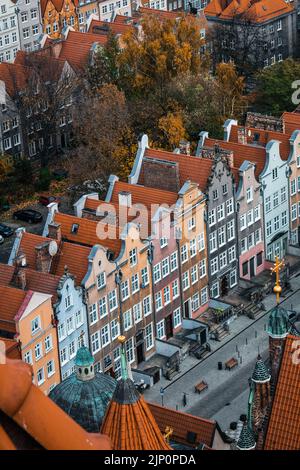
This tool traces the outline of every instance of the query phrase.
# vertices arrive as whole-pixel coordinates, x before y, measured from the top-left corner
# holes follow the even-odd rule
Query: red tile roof
[[[86,432],[37,387],[32,382],[32,371],[31,366],[20,361],[11,360],[4,364],[0,364],[0,412],[4,414],[5,418],[13,420],[16,432],[13,436],[6,432],[5,423],[1,423],[0,430],[0,449],[11,449],[15,448],[18,441],[18,432],[21,437],[27,436],[33,438],[42,448],[50,450],[111,450],[111,445],[108,437],[100,434],[92,434]]]
[[[163,160],[173,162],[178,164],[179,168],[180,185],[182,186],[188,179],[198,184],[201,191],[203,192],[206,190],[208,177],[210,176],[213,162],[209,159],[202,158],[180,154],[176,154],[169,152],[160,150],[150,149],[146,149],[145,153],[145,157],[153,159]]]
[[[280,152],[282,160],[287,160],[290,152],[290,134],[285,134],[280,132],[267,130],[256,128],[246,127],[247,143],[252,144],[260,145],[265,147],[268,142],[272,140],[278,140],[281,142],[280,147]],[[232,126],[230,136],[230,142],[238,143],[238,129],[243,128],[243,126]],[[259,137],[257,141],[254,141],[254,134]],[[249,130],[251,133],[251,135],[248,134]]]
[[[264,450],[300,450],[300,375],[299,352],[299,337],[289,335],[286,340],[284,351],[282,359],[273,403],[265,440]]]
[[[128,32],[129,31],[133,30],[134,28],[133,24],[122,22],[117,21],[111,22],[102,21],[94,19],[93,18],[89,26],[88,33],[104,35],[107,36],[109,32],[111,32],[116,35],[121,35]]]
[[[61,277],[64,274],[65,266],[68,266],[69,272],[75,276],[77,284],[80,284],[87,272],[88,268],[88,257],[90,253],[90,248],[72,243],[60,242],[57,257],[50,268],[51,273]],[[52,239],[25,232],[22,236],[20,245],[19,252],[23,252],[26,256],[26,260],[29,268],[36,270],[36,254],[35,247],[45,242],[50,242]]]
[[[152,204],[166,204],[170,206],[176,203],[178,198],[178,194],[174,192],[151,188],[139,185],[133,185],[128,183],[117,181],[114,186],[112,195],[112,199],[111,199],[113,203],[118,203],[118,196],[120,192],[129,192],[132,196],[132,204],[144,204],[150,210]]]
[[[194,443],[195,447],[202,443],[209,447],[212,447],[216,429],[216,421],[206,419],[196,416],[181,412],[152,403],[147,403],[162,433],[164,433],[167,426],[170,426],[173,430],[171,439],[178,443],[191,446],[191,444],[188,440],[188,433],[191,432],[196,434],[196,439]]]
[[[6,92],[12,97],[19,91],[26,87],[27,81],[28,72],[27,68],[21,65],[17,64],[13,64],[2,62],[0,65],[0,78],[5,84],[6,88]]]
[[[21,354],[18,343],[16,340],[4,338],[0,336],[0,344],[2,341],[5,345],[5,353],[7,358],[12,359],[17,359],[21,360]]]
[[[6,286],[0,286],[0,329],[12,333],[16,333],[15,317],[22,305],[26,297],[27,293],[22,290]]]
[[[92,220],[64,214],[57,212],[54,217],[54,221],[59,224],[60,224],[61,228],[62,236],[65,240],[92,247],[93,246],[99,244],[112,251],[117,256],[121,248],[121,241],[118,236],[118,232],[116,239],[109,238],[105,239],[100,239],[98,235],[99,233],[99,222]],[[76,233],[72,232],[72,228],[74,224],[79,226]]]
[[[285,0],[231,0],[230,2],[222,0],[212,0],[206,7],[204,11],[207,17],[217,17],[221,19],[228,20],[240,14],[247,13],[254,23],[261,23],[293,11],[293,6],[285,2]]]
[[[284,129],[285,133],[290,134],[291,134],[296,130],[300,130],[300,113],[298,112],[284,112],[282,116],[282,120],[284,124]]]

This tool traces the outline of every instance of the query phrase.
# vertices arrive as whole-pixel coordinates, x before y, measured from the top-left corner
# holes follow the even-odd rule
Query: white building
[[[13,62],[17,52],[20,48],[20,40],[19,36],[18,23],[16,11],[16,3],[10,0],[0,0],[0,62]]]
[[[42,19],[41,20],[40,0],[16,0],[16,10],[18,21],[19,32],[20,42],[20,48],[28,52],[39,49],[41,40],[43,36]]]
[[[129,17],[132,15],[131,0],[104,0],[99,2],[98,6],[99,8],[99,17],[101,21],[112,21],[116,14]]]

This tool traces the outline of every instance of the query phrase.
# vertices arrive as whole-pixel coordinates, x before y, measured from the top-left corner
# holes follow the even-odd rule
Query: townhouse
[[[16,3],[12,0],[2,0],[0,4],[0,62],[13,62],[17,52],[20,48],[20,39],[18,25],[18,21],[16,11]]]
[[[50,392],[60,380],[57,342],[51,298],[50,294],[35,292],[30,290],[26,292],[20,289],[6,286],[0,286],[0,295],[1,311],[0,322],[1,334],[11,338],[15,337],[19,344],[23,361],[31,364],[33,373],[33,381],[46,395]]]
[[[263,210],[263,215],[264,231],[263,235],[265,246],[265,259],[269,261],[274,261],[275,256],[284,257],[287,251],[289,228],[289,208],[288,185],[288,166],[287,161],[282,159],[280,155],[280,142],[274,139],[268,142],[265,147],[249,143],[247,139],[247,133],[246,129],[236,125],[236,121],[227,121],[225,125],[224,141],[208,138],[207,133],[201,133],[199,147],[204,146],[212,148],[217,144],[223,149],[232,153],[231,166],[238,169],[246,160],[255,164],[255,174],[261,187]],[[251,214],[247,225],[251,224]],[[233,136],[236,130],[236,137]]]
[[[18,27],[20,39],[20,49],[29,52],[37,50],[40,48],[43,35],[42,18],[41,16],[40,3],[38,0],[16,0],[16,12],[18,23]]]
[[[130,0],[101,0],[98,2],[99,16],[100,21],[112,21],[116,14],[128,17],[132,17],[132,4]]]
[[[54,39],[59,39],[61,36],[63,31],[69,26],[75,30],[79,29],[77,12],[76,7],[77,2],[75,2],[72,0],[42,0],[40,4],[43,27],[43,32],[51,38]]]

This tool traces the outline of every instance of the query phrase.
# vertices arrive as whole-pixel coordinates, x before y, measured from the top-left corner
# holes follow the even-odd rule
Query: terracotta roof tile
[[[12,97],[19,91],[26,87],[27,79],[27,75],[28,71],[27,68],[21,65],[2,62],[0,65],[0,78],[5,84],[7,93]]]
[[[291,134],[296,130],[300,130],[300,113],[294,112],[284,112],[282,116],[282,120],[284,124],[284,129],[285,133],[290,134]]]
[[[212,160],[191,156],[180,154],[176,154],[169,152],[160,150],[150,149],[146,149],[145,153],[145,157],[153,159],[164,160],[172,162],[177,163],[179,167],[180,185],[182,186],[188,179],[198,184],[201,191],[203,192],[206,190],[208,177],[210,176],[212,165]]]
[[[93,19],[90,24],[87,33],[107,35],[110,31],[114,34],[119,35],[129,32],[128,31],[134,30],[134,28],[133,24],[122,22],[117,21],[111,22],[102,21],[94,19]]]
[[[21,354],[18,343],[16,340],[4,338],[0,336],[0,342],[4,342],[5,346],[5,353],[7,358],[12,359],[17,359],[21,360]]]
[[[68,266],[70,273],[76,276],[76,281],[79,285],[87,273],[88,267],[88,257],[90,252],[90,248],[73,243],[60,242],[57,257],[51,268],[51,273],[61,277],[64,273],[65,266]],[[31,269],[36,270],[36,254],[35,247],[47,241],[51,242],[51,238],[42,237],[40,236],[25,232],[22,237],[19,250],[25,254],[27,263]]]
[[[201,443],[209,447],[213,446],[213,442],[216,428],[216,423],[215,421],[202,418],[168,408],[152,403],[147,403],[162,433],[164,432],[167,426],[169,426],[174,430],[170,440],[186,445],[192,445],[188,440],[188,433],[191,432],[196,434],[195,446],[197,446]]]
[[[69,31],[68,35],[66,39],[62,41],[62,45],[60,53],[58,58],[67,60],[69,64],[75,68],[84,69],[88,62],[89,57],[93,44],[105,44],[107,40],[107,36],[103,36],[98,34],[86,33],[79,32],[75,31]]]
[[[260,23],[293,11],[293,6],[287,3],[283,0],[258,0],[249,2],[249,0],[231,0],[229,4],[228,2],[223,0],[212,0],[206,7],[204,11],[207,17],[218,17],[222,19],[228,20],[239,14],[248,13],[253,22]]]
[[[33,437],[43,448],[50,450],[107,450],[111,449],[110,441],[106,436],[99,434],[91,434],[86,432],[65,413],[49,398],[39,389],[32,382],[32,370],[30,366],[22,362],[14,360],[0,366],[0,411],[13,420],[18,426],[22,432],[26,432],[29,436]],[[0,448],[4,446],[9,446],[9,440],[5,438],[5,430],[0,427]]]
[[[277,384],[266,436],[264,450],[300,450],[300,379],[299,354],[297,354],[297,348],[299,352],[299,337],[289,335],[286,340],[283,356],[281,363]]]
[[[118,255],[121,247],[121,242],[120,238],[114,239],[109,238],[101,240],[98,235],[99,231],[98,226],[99,222],[92,220],[64,214],[58,212],[55,214],[54,219],[55,222],[60,224],[61,228],[62,236],[65,240],[91,247],[97,244],[103,245],[106,248],[112,251],[116,255]],[[79,226],[76,232],[72,231],[72,227],[75,225]]]
[[[15,333],[16,331],[15,321],[14,319],[16,315],[21,307],[25,299],[27,293],[22,290],[6,286],[0,286],[0,330],[6,331],[10,333]]]
[[[149,210],[152,204],[166,204],[170,206],[176,203],[178,198],[178,194],[174,192],[151,188],[139,185],[133,185],[128,183],[117,181],[114,186],[111,202],[118,203],[118,196],[120,192],[129,192],[132,196],[132,204],[144,204]]]

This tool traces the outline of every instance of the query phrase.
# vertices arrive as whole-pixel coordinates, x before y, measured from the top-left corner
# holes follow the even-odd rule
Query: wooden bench
[[[208,388],[208,384],[204,380],[202,381],[196,385],[195,386],[195,393],[201,394],[200,393],[203,391]]]
[[[225,364],[225,369],[231,370],[232,369],[236,366],[238,365],[238,360],[234,357],[232,357],[232,358],[228,360]]]

